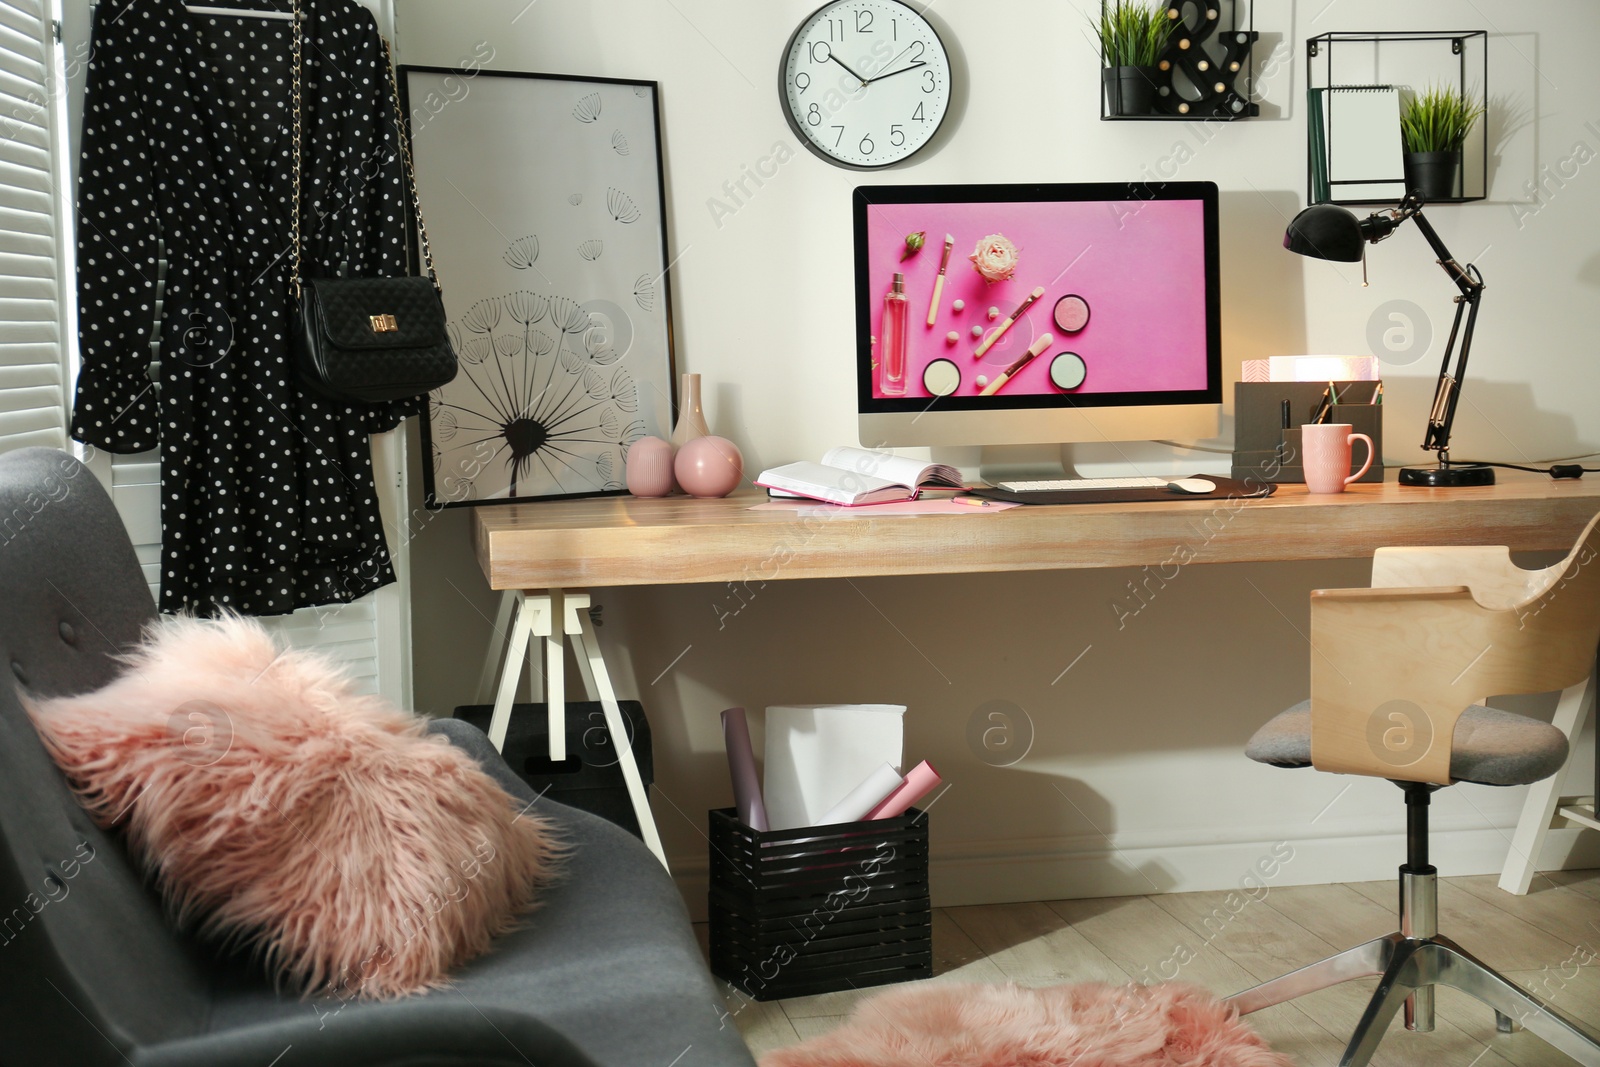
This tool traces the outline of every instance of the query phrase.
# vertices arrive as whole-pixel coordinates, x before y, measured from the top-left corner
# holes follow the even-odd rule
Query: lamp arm
[[[1475,289],[1462,297],[1457,309],[1456,323],[1459,324],[1462,307],[1466,308],[1466,323],[1462,332],[1460,353],[1452,376],[1441,370],[1438,398],[1445,400],[1442,421],[1437,427],[1430,421],[1429,437],[1438,440],[1435,449],[1439,453],[1441,462],[1447,465],[1449,444],[1457,404],[1468,363],[1479,304],[1479,297],[1482,287],[1480,282]],[[1449,360],[1448,348],[1443,359]],[[1453,324],[1452,335],[1456,332]]]
[[[1407,219],[1413,221],[1433,251],[1441,267],[1460,291],[1449,336],[1442,355],[1437,387],[1423,444],[1424,449],[1437,452],[1442,466],[1448,466],[1449,442],[1461,386],[1467,368],[1483,284],[1480,273],[1470,264],[1464,266],[1457,262],[1422,211],[1425,202],[1414,192],[1408,194],[1397,208],[1380,224],[1376,215],[1368,224],[1374,234],[1369,240],[1381,240]],[[1460,350],[1453,369],[1450,364],[1459,338]]]
[[[1482,282],[1474,277],[1469,267],[1464,267],[1455,260],[1429,221],[1422,212],[1420,202],[1413,210],[1407,204],[1402,207],[1403,216],[1411,219],[1427,241],[1436,256],[1439,263],[1464,296],[1475,299],[1475,294],[1483,288]]]

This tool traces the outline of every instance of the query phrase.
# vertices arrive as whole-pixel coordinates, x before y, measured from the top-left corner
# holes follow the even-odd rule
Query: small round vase
[[[701,498],[720,498],[728,495],[740,484],[743,472],[742,454],[734,443],[724,438],[713,436],[694,438],[679,449],[674,464],[674,469],[679,486],[688,494]]]
[[[672,445],[661,438],[647,436],[635,441],[629,449],[626,465],[626,482],[629,492],[636,497],[650,498],[668,496],[674,488],[674,458]]]

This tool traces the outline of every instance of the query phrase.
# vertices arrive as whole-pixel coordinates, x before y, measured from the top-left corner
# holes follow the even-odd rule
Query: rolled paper
[[[767,816],[757,774],[745,711],[744,707],[735,707],[722,711],[721,718],[737,813],[742,822],[754,830],[765,831],[769,829]]]
[[[863,818],[868,821],[898,817],[942,783],[942,779],[928,761],[924,760],[907,773],[901,786],[882,800],[878,805],[867,812]]]
[[[819,818],[816,826],[858,821],[899,789],[904,779],[890,763],[883,763]]]

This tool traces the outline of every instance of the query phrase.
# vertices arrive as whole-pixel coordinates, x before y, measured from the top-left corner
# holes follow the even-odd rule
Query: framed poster
[[[656,82],[402,65],[399,69],[420,198],[460,371],[454,381],[431,394],[422,425],[425,500],[431,508],[624,493],[624,464],[630,444],[646,435],[670,436],[675,382],[658,97]]]

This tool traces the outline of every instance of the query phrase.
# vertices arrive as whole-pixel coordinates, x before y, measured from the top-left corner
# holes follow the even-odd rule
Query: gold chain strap
[[[292,119],[293,185],[291,267],[292,292],[297,303],[301,297],[302,237],[301,233],[303,136],[302,73],[303,54],[302,49],[303,21],[300,0],[293,0],[292,75]],[[385,61],[394,109],[396,132],[408,181],[424,264],[435,290],[442,293],[422,212],[411,151],[404,120],[389,42],[380,36],[384,49]]]
[[[294,298],[298,305],[301,298],[301,283],[302,123],[302,45],[301,41],[302,19],[299,0],[292,0],[292,154],[293,197],[292,212],[291,279]]]
[[[415,176],[413,159],[398,87],[390,45],[387,39],[379,37],[383,44],[395,115],[395,128],[408,180],[424,266],[437,292],[440,287],[423,214]]]

